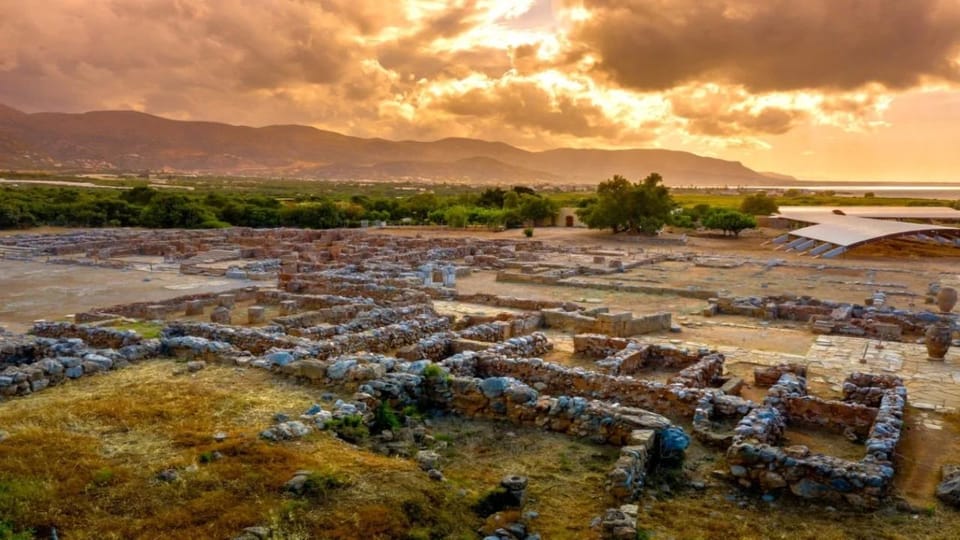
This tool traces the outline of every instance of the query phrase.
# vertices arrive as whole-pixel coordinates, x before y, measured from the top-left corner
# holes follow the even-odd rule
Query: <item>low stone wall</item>
[[[892,375],[870,374],[866,373],[854,372],[847,377],[842,385],[844,401],[862,404],[871,407],[879,407],[885,394],[891,390],[899,393],[904,387],[902,378]]]
[[[237,301],[251,300],[257,296],[258,287],[246,287],[217,293],[205,293],[181,296],[166,300],[150,302],[140,302],[93,309],[87,312],[76,314],[74,319],[76,323],[85,323],[103,320],[107,318],[122,317],[141,319],[151,319],[162,318],[171,314],[179,314],[184,312],[188,302],[201,301],[208,305],[215,304],[219,295],[224,294],[234,295]]]
[[[484,341],[494,343],[513,337],[528,334],[542,327],[544,317],[538,313],[526,313],[504,320],[500,320],[476,325],[460,330],[457,334],[462,338],[477,341]]]
[[[56,338],[79,338],[91,346],[99,348],[118,348],[139,343],[143,340],[134,330],[119,330],[112,328],[81,325],[63,322],[50,322],[42,321],[34,324],[30,333],[41,337]]]
[[[698,400],[709,391],[695,388],[687,388],[677,384],[670,385],[626,376],[614,376],[578,368],[569,368],[544,361],[538,358],[512,358],[487,352],[475,353],[470,352],[452,356],[441,363],[453,373],[484,377],[513,377],[533,385],[547,393],[577,395],[614,402],[633,407],[640,407],[673,417],[692,417]]]
[[[404,321],[423,317],[440,318],[430,305],[416,304],[416,305],[393,308],[377,308],[363,312],[354,318],[341,324],[332,325],[330,324],[300,328],[295,327],[286,329],[289,334],[316,340],[321,339],[329,339],[339,335],[362,332],[385,326],[402,323]]]
[[[616,313],[598,313],[593,317],[578,311],[572,312],[559,309],[543,309],[545,327],[580,333],[596,333],[618,337],[623,337],[667,330],[672,327],[672,318],[670,313],[663,312],[638,316],[628,312]]]
[[[481,293],[471,294],[462,294],[458,293],[455,298],[459,302],[518,309],[529,311],[538,311],[546,309],[566,308],[564,309],[575,310],[579,308],[576,304],[569,302],[555,301],[539,299],[520,298]]]
[[[877,408],[855,403],[847,403],[840,401],[823,399],[815,396],[808,395],[799,397],[790,396],[785,398],[785,408],[789,423],[804,424],[823,428],[842,433],[850,430],[859,436],[866,436],[875,421],[878,412]]]
[[[860,404],[844,404],[834,407],[806,396],[805,381],[792,374],[784,374],[779,382],[772,387],[763,405],[750,412],[738,425],[727,456],[731,474],[745,487],[753,486],[768,491],[787,489],[799,497],[844,501],[859,507],[876,507],[889,492],[894,475],[893,456],[901,432],[906,390],[901,386],[885,390],[865,444],[865,458],[856,462],[826,455],[811,453],[808,448],[801,446],[782,448],[778,446],[788,422],[793,421],[791,410],[801,405],[818,407],[821,414],[835,413],[844,416],[862,410]],[[827,422],[841,424],[841,419],[835,418]],[[856,417],[851,422],[862,422],[864,418]],[[800,417],[807,422],[807,415]]]
[[[812,330],[817,333],[833,333],[891,340],[898,340],[922,336],[927,326],[939,319],[941,315],[926,311],[916,312],[875,305],[868,306],[823,300],[802,296],[778,296],[750,297],[722,296],[708,299],[709,305],[705,311],[706,315],[721,314],[739,315],[771,320],[778,319],[812,323]]]
[[[26,395],[60,384],[65,381],[124,367],[130,363],[159,355],[160,345],[159,340],[145,340],[114,349],[100,348],[91,348],[77,338],[36,338],[36,353],[44,355],[33,362],[9,365],[0,372],[0,396],[6,397]]]
[[[298,350],[300,355],[308,355],[322,359],[358,351],[385,352],[415,343],[426,335],[449,330],[450,322],[447,318],[418,317],[401,323],[389,325],[362,332],[340,335],[327,340],[317,341],[279,333],[279,328],[248,328],[227,326],[210,323],[189,323],[179,322],[168,325],[164,331],[164,337],[195,336],[217,341],[223,341],[256,355],[262,355],[273,349]]]
[[[679,384],[688,388],[707,388],[716,385],[723,372],[724,361],[724,357],[718,353],[714,353],[701,359],[696,363],[683,369],[675,376],[670,379],[670,383],[675,384]]]
[[[255,302],[260,305],[277,305],[284,301],[295,301],[298,310],[315,310],[359,304],[368,305],[376,307],[376,302],[372,298],[360,296],[346,296],[330,294],[296,294],[272,288],[258,291]],[[290,319],[291,325],[295,325],[296,319]]]

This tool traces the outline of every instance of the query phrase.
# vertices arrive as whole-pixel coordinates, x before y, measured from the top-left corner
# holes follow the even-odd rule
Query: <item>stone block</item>
[[[248,308],[248,324],[260,324],[265,321],[266,309],[261,306],[252,306]]]
[[[225,324],[229,325],[232,321],[232,317],[231,310],[226,307],[221,305],[212,311],[210,317],[211,322],[221,324]]]
[[[217,305],[222,307],[231,308],[235,306],[236,302],[236,295],[232,294],[221,294],[217,296]]]
[[[204,310],[204,302],[201,300],[192,300],[186,302],[185,313],[186,316],[193,316],[202,315]]]

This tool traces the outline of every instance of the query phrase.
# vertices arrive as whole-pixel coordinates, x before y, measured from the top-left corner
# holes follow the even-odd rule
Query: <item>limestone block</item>
[[[248,308],[248,324],[262,324],[265,320],[266,309],[261,306],[252,306]]]

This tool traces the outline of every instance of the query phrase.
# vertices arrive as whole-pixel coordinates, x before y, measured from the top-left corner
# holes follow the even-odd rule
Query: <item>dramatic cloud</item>
[[[875,140],[914,121],[910,115],[889,116],[899,99],[910,99],[910,110],[919,110],[935,89],[940,103],[952,103],[960,82],[960,0],[295,0],[49,0],[41,2],[0,1],[0,103],[30,111],[82,111],[98,109],[133,109],[170,117],[257,125],[297,123],[369,137],[420,139],[462,136],[499,140],[532,148],[567,146],[675,148],[747,161],[776,171],[781,160],[802,171],[813,170],[795,156],[826,155],[815,140]],[[922,124],[929,134],[957,139],[960,114],[954,109]]]
[[[956,81],[960,76],[960,3],[953,0],[586,0],[581,4],[588,15],[576,23],[571,38],[581,45],[576,55],[597,54],[596,69],[624,85],[641,90],[661,90],[692,81],[724,81],[761,91],[807,89],[853,89],[872,82],[892,88],[908,88],[928,77]]]

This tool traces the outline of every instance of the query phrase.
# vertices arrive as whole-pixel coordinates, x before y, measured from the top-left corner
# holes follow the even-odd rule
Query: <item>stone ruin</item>
[[[726,453],[731,479],[742,487],[767,492],[788,491],[803,498],[845,501],[857,507],[877,507],[889,493],[895,470],[893,456],[900,435],[907,390],[897,377],[852,373],[843,386],[843,400],[827,400],[808,394],[803,368],[784,366],[758,371],[757,383],[771,387],[760,404],[738,396],[743,381],[724,372],[724,356],[712,350],[649,344],[629,336],[671,329],[670,314],[635,315],[584,308],[576,304],[456,292],[455,280],[475,266],[495,268],[537,259],[546,248],[536,241],[517,243],[471,240],[397,238],[340,231],[313,231],[232,229],[176,235],[125,232],[65,242],[45,239],[33,248],[40,253],[123,251],[162,253],[173,260],[192,261],[213,249],[279,261],[275,287],[246,286],[226,293],[187,295],[165,301],[98,308],[76,315],[76,323],[39,322],[28,336],[0,336],[0,396],[27,395],[75,378],[111,370],[148,358],[173,357],[189,361],[188,369],[201,369],[206,361],[263,370],[308,384],[353,390],[353,399],[332,411],[316,411],[310,418],[317,426],[349,411],[369,423],[384,402],[399,411],[407,404],[438,412],[532,426],[620,447],[620,455],[607,474],[607,490],[622,506],[609,510],[599,523],[605,538],[619,538],[636,530],[636,501],[652,468],[681,461],[691,436]],[[712,312],[807,320],[840,314],[845,324],[873,332],[892,319],[910,334],[914,315],[866,307],[772,298],[746,301],[723,297],[710,302]],[[813,453],[803,447],[779,445],[789,425],[807,425],[863,440],[864,456],[859,462]],[[593,361],[594,368],[569,367],[541,359],[554,347],[542,328],[573,332],[575,353]],[[458,301],[523,310],[491,317],[441,315],[433,300]],[[135,333],[95,325],[120,317],[165,321],[161,339],[142,339]],[[235,314],[241,303],[251,304],[244,318]],[[298,432],[287,425],[276,433]],[[653,371],[666,380],[651,380]]]
[[[737,315],[766,320],[786,320],[807,323],[814,334],[834,334],[865,337],[887,341],[912,341],[922,337],[928,326],[938,322],[943,316],[930,311],[914,311],[895,308],[882,302],[873,300],[866,305],[821,300],[807,296],[751,296],[747,297],[720,296],[709,299],[703,314],[707,316],[726,315]],[[949,315],[949,318],[956,327],[956,316]]]

